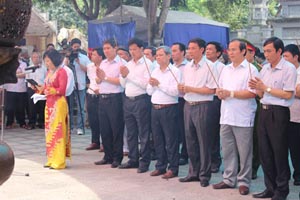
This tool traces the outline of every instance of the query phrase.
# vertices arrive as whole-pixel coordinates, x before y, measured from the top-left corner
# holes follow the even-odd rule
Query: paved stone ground
[[[109,165],[101,166],[94,165],[93,162],[99,160],[103,157],[103,153],[97,151],[84,151],[85,147],[90,143],[90,131],[86,130],[87,134],[82,136],[72,135],[72,160],[68,161],[68,165],[67,169],[61,170],[50,170],[42,167],[46,159],[45,155],[44,134],[43,130],[37,129],[29,131],[17,128],[4,131],[4,141],[8,143],[13,150],[15,155],[15,168],[11,178],[0,187],[0,200],[96,200],[197,200],[239,200],[241,199],[246,200],[253,199],[251,195],[241,196],[237,189],[229,189],[216,191],[210,186],[206,188],[201,188],[198,182],[188,183],[180,183],[177,177],[166,181],[160,177],[150,177],[149,172],[142,174],[137,174],[135,169],[112,169]],[[251,193],[259,192],[264,189],[262,172],[260,169],[258,179],[252,182]],[[291,182],[289,200],[299,200],[299,187],[294,187]],[[222,180],[221,173],[213,174],[210,184],[214,184]],[[179,177],[183,177],[187,174],[188,166],[180,167]],[[153,170],[155,162],[152,162],[150,170]],[[123,163],[128,159],[124,158]],[[24,175],[29,172],[29,176]]]

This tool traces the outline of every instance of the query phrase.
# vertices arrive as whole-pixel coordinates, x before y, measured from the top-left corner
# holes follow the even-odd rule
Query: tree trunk
[[[97,19],[99,14],[100,6],[100,0],[89,0],[89,4],[87,0],[83,0],[83,2],[85,6],[86,11],[84,12],[81,10],[80,9],[77,3],[77,0],[72,0],[72,2],[76,11],[79,15],[80,17],[86,21]]]
[[[145,10],[148,23],[148,41],[148,45],[150,46],[154,45],[154,41],[156,30],[157,20],[156,22],[157,18],[156,14],[159,0],[143,0],[143,5]]]
[[[155,34],[154,41],[156,46],[159,45],[161,45],[162,41],[162,36],[164,25],[166,21],[168,13],[170,6],[171,0],[164,0],[162,3],[162,8],[161,8],[159,17],[157,21],[158,21],[158,26],[157,30]]]

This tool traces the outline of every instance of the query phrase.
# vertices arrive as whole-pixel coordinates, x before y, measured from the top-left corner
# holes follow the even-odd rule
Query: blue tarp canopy
[[[207,42],[214,41],[218,42],[222,44],[223,48],[227,48],[227,46],[229,42],[229,29],[228,27],[212,25],[208,24],[203,24],[197,23],[199,24],[183,23],[166,23],[164,27],[164,37],[163,37],[165,45],[170,46],[175,42],[180,42],[186,45],[187,45],[189,40],[198,37],[206,41]]]
[[[112,38],[116,39],[118,46],[128,47],[127,46],[127,44],[129,40],[135,36],[135,22],[131,22],[119,24],[113,23],[112,22],[99,23],[92,21],[88,23],[88,46],[89,48],[93,48],[102,47],[104,40]]]

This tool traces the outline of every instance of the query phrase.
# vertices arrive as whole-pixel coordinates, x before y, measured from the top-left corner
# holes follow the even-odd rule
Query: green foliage
[[[86,31],[87,26],[87,22],[80,18],[76,11],[75,11],[73,6],[71,2],[67,0],[33,0],[33,5],[43,12],[48,12],[49,14],[49,19],[52,20],[56,20],[58,25],[58,30],[63,27],[68,28],[77,28],[83,33],[87,32]]]
[[[274,16],[278,13],[279,9],[279,0],[269,0],[268,5],[269,10],[269,14],[270,16]]]
[[[171,2],[170,9],[177,10],[188,10],[199,14],[200,15],[217,21],[226,23],[230,25],[231,30],[241,29],[249,24],[248,20],[249,12],[249,0],[172,0]],[[49,12],[50,16],[50,20],[57,20],[58,24],[58,28],[64,27],[69,28],[77,28],[84,32],[85,32],[87,24],[78,14],[74,9],[73,5],[70,0],[33,0],[33,4],[37,7],[44,12]],[[275,16],[278,11],[278,0],[269,0],[268,4],[269,10],[271,16]],[[99,18],[103,17],[106,8],[108,8],[110,3],[112,3],[112,0],[99,0],[101,3]],[[143,2],[142,0],[123,0],[123,5],[142,6]],[[83,0],[76,0],[81,10],[85,11]]]
[[[231,30],[234,30],[246,27],[249,23],[248,17],[250,12],[249,7],[249,0],[187,0],[187,5],[188,9],[202,16],[221,22],[226,23],[230,25]],[[278,11],[279,0],[268,0],[269,16],[275,16]]]
[[[187,4],[187,5],[190,10],[199,14],[202,16],[221,22],[229,24],[231,29],[233,30],[238,29],[243,27],[248,24],[249,6],[249,0],[221,0],[223,1],[217,0],[189,0]]]

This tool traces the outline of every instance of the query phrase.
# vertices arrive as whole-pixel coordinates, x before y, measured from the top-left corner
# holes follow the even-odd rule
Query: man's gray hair
[[[157,49],[157,51],[161,49],[163,49],[166,54],[167,55],[171,55],[171,48],[167,46],[159,46]]]

